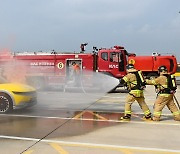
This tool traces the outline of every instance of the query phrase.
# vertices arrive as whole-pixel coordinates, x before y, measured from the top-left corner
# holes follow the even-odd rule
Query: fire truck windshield
[[[120,62],[121,60],[120,58],[121,56],[120,57],[121,53],[113,52],[112,52],[110,54],[110,62]]]
[[[124,57],[122,53],[116,52],[111,52],[110,55],[110,62],[117,63],[118,63],[119,72],[120,71],[124,71],[125,70],[124,67]]]

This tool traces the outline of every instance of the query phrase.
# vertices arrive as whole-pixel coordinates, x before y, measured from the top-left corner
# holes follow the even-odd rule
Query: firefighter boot
[[[180,121],[180,116],[174,116],[174,120],[176,121]]]
[[[147,121],[152,121],[151,113],[150,113],[147,115],[143,116],[142,120]]]
[[[154,121],[160,121],[160,117],[155,117],[154,115],[153,120]]]
[[[176,121],[180,121],[180,111],[179,110],[174,112],[173,113],[175,122]]]
[[[119,121],[130,121],[131,119],[131,114],[127,114],[119,119],[121,120]]]

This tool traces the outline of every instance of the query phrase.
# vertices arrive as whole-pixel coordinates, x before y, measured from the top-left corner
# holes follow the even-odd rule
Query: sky
[[[7,48],[14,52],[21,51],[48,51],[52,50],[66,52],[80,51],[80,43],[89,43],[86,48],[87,52],[92,50],[92,46],[96,46],[99,48],[104,47],[108,48],[117,45],[124,46],[128,52],[133,52],[139,55],[151,55],[152,52],[158,52],[163,54],[168,53],[175,54],[180,62],[180,0],[0,0],[0,49]]]

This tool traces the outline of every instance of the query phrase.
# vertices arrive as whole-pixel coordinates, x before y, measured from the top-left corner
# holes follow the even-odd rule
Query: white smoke
[[[54,72],[53,66],[31,66],[28,60],[21,60],[13,59],[8,51],[5,57],[0,64],[1,75],[1,79],[2,77],[6,78],[7,82],[16,82],[30,85],[36,88],[38,92],[38,102],[37,106],[41,107],[56,108],[71,108],[82,109],[88,107],[91,103],[95,102],[109,91],[118,85],[118,79],[112,77],[98,72],[89,71],[81,70],[81,74],[77,77],[73,76],[71,73],[66,76],[58,75]],[[48,93],[51,92],[51,95]]]

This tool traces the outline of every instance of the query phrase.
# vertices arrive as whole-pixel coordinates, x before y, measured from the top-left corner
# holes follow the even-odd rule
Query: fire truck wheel
[[[12,100],[8,95],[4,93],[0,93],[0,113],[7,113],[12,111],[13,109],[13,105]]]

